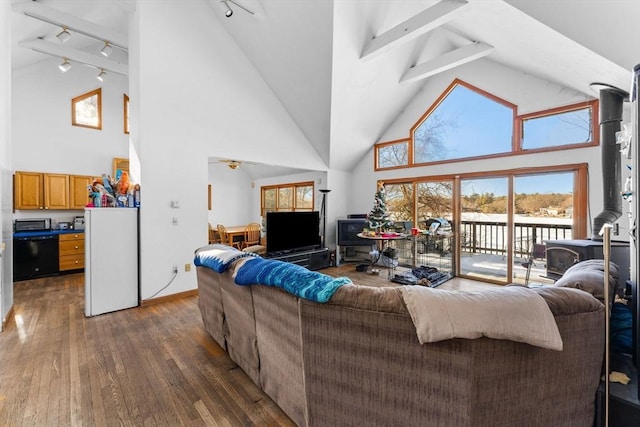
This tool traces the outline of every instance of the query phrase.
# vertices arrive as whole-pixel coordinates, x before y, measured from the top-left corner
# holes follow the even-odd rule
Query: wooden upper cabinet
[[[41,173],[27,172],[17,172],[16,171],[14,185],[15,209],[44,209],[43,182],[43,177]]]
[[[44,203],[45,209],[69,209],[69,175],[59,174],[43,174],[44,184]]]
[[[69,209],[84,209],[89,202],[89,197],[88,186],[94,181],[95,177],[89,176],[71,175],[69,185]]]
[[[80,209],[84,208],[88,200],[87,184],[94,178],[87,176],[83,176],[71,187],[71,177],[66,174],[57,174],[33,172],[16,172],[14,180],[14,197],[15,199],[14,208],[19,210],[76,209]],[[77,204],[72,206],[71,203],[72,198]]]

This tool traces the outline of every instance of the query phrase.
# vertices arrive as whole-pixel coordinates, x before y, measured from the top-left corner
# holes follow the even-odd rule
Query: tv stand
[[[330,265],[330,252],[328,248],[321,248],[317,249],[296,252],[294,251],[283,254],[267,255],[268,259],[278,260],[295,264],[308,268],[310,270],[317,270],[329,267]]]

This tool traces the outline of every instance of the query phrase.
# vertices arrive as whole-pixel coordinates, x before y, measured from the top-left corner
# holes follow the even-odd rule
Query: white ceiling
[[[592,82],[602,82],[628,89],[631,68],[640,62],[640,26],[637,21],[640,16],[640,0],[470,0],[452,18],[435,29],[405,42],[371,59],[361,60],[361,54],[372,38],[378,36],[440,2],[433,0],[339,0],[335,1],[291,0],[236,0],[257,13],[251,15],[235,7],[233,17],[226,18],[219,0],[181,0],[185,2],[205,1],[210,4],[211,18],[224,26],[256,68],[323,159],[331,169],[349,170],[379,139],[412,99],[428,84],[429,78],[403,84],[399,83],[403,75],[414,65],[431,60],[476,41],[493,46],[485,60],[528,73],[594,97],[588,86]],[[128,26],[128,11],[135,6],[134,0],[37,0],[42,4],[125,34]],[[18,68],[47,57],[18,46],[21,41],[42,37],[53,42],[60,28],[14,13],[12,67]],[[77,49],[93,52],[101,43],[75,36],[68,44]],[[126,64],[126,55],[113,60]],[[449,2],[464,4],[464,0],[443,0]],[[14,6],[28,0],[13,0]]]

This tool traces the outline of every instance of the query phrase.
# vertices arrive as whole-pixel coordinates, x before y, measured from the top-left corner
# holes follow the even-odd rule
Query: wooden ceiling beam
[[[401,84],[413,82],[432,76],[489,55],[493,51],[494,47],[488,44],[481,42],[475,42],[425,62],[411,67],[400,79]]]
[[[411,18],[399,24],[387,31],[373,38],[364,49],[361,55],[360,59],[366,61],[378,56],[401,44],[414,39],[448,22],[460,14],[469,3],[465,0],[442,0],[433,6],[428,8]]]

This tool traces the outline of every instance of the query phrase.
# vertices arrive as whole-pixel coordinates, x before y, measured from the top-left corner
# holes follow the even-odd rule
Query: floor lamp
[[[322,248],[326,247],[326,200],[327,194],[332,190],[326,189],[321,189],[319,190],[322,194],[321,210],[322,222],[323,222],[322,229]]]

